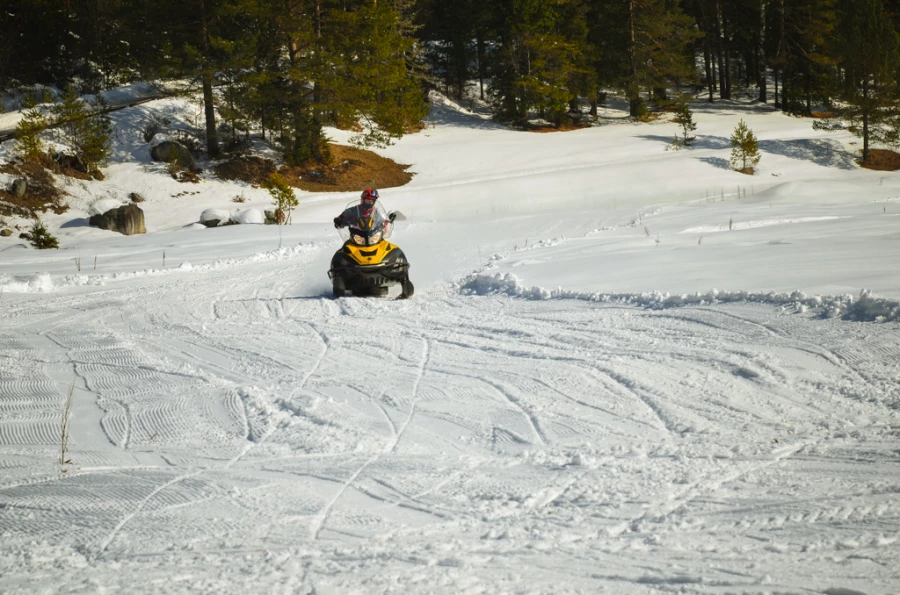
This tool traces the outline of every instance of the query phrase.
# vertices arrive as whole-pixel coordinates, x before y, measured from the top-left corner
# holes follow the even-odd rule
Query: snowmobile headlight
[[[359,234],[353,234],[352,237],[353,242],[358,245],[366,245],[366,238],[363,236]]]
[[[382,239],[382,231],[377,231],[369,236],[368,241],[368,245],[374,245],[379,243]]]

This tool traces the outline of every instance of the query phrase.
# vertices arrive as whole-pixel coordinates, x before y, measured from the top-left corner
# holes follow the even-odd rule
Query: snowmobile
[[[400,299],[413,297],[414,289],[408,274],[410,265],[405,255],[399,247],[386,241],[391,237],[394,221],[406,219],[400,212],[387,213],[379,203],[369,210],[355,203],[350,203],[342,216],[349,221],[349,225],[338,230],[345,244],[333,256],[328,274],[333,284],[333,295],[337,298],[345,295],[382,297],[388,295],[389,287],[399,284],[401,288]]]

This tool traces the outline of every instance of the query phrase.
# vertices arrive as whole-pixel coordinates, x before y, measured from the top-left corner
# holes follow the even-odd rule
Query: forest
[[[182,81],[204,101],[205,143],[210,158],[239,143],[253,131],[278,142],[288,162],[328,159],[323,126],[359,127],[361,145],[382,145],[414,128],[427,112],[427,90],[436,88],[452,97],[482,100],[499,120],[521,128],[535,115],[559,128],[591,119],[611,92],[624,95],[634,119],[671,106],[680,92],[712,102],[742,95],[798,116],[823,111],[849,120],[864,140],[863,160],[871,143],[897,144],[900,0],[380,0],[6,0],[0,18],[0,91],[44,84],[91,94],[135,81]]]

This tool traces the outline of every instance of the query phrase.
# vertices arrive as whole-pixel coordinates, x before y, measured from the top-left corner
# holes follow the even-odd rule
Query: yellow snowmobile
[[[400,299],[413,297],[414,289],[408,274],[410,265],[405,255],[399,247],[387,241],[391,236],[394,221],[406,219],[400,212],[387,213],[379,203],[368,209],[358,204],[350,203],[342,216],[349,224],[338,230],[345,244],[333,256],[328,274],[333,284],[333,296],[342,298],[349,293],[355,296],[387,296],[390,286],[399,284],[401,289]]]

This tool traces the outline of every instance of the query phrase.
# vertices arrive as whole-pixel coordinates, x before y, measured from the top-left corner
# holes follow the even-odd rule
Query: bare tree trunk
[[[759,28],[755,46],[757,58],[759,101],[763,103],[767,103],[767,68],[765,52],[765,8],[766,10],[765,0],[759,0],[760,14]]]
[[[714,77],[711,59],[711,54],[707,35],[704,40],[704,61],[709,97],[708,99],[711,104],[714,100]]]
[[[476,28],[476,34],[477,54],[478,70],[480,90],[480,98],[483,102],[485,98],[484,88],[485,70],[485,55],[486,57],[485,42],[483,32],[480,26]]]
[[[629,15],[630,35],[631,43],[629,53],[632,84],[631,95],[629,103],[630,117],[638,117],[640,101],[639,92],[639,86],[637,80],[637,75],[635,49],[636,38],[635,29],[635,4],[634,0],[629,0]]]
[[[723,34],[723,39],[722,37],[725,71],[725,79],[724,96],[729,99],[731,99],[732,82],[731,63],[728,24],[725,13],[720,8]]]
[[[805,89],[806,111],[806,115],[812,115],[811,104],[811,77],[812,75],[811,68],[808,61],[805,66]]]
[[[779,107],[779,69],[775,68],[773,72],[774,76],[774,102],[776,107]]]
[[[204,64],[201,77],[206,126],[207,144],[207,150],[209,158],[216,158],[220,154],[216,122],[213,89],[212,91],[213,74],[208,64]],[[204,53],[204,61],[209,59],[210,51],[210,46],[208,28],[208,18],[205,5],[205,0],[200,0],[202,46]]]
[[[865,162],[869,159],[869,112],[870,108],[869,99],[869,86],[868,75],[863,80],[863,90],[864,106],[862,110],[863,124],[863,152],[862,161]]]

